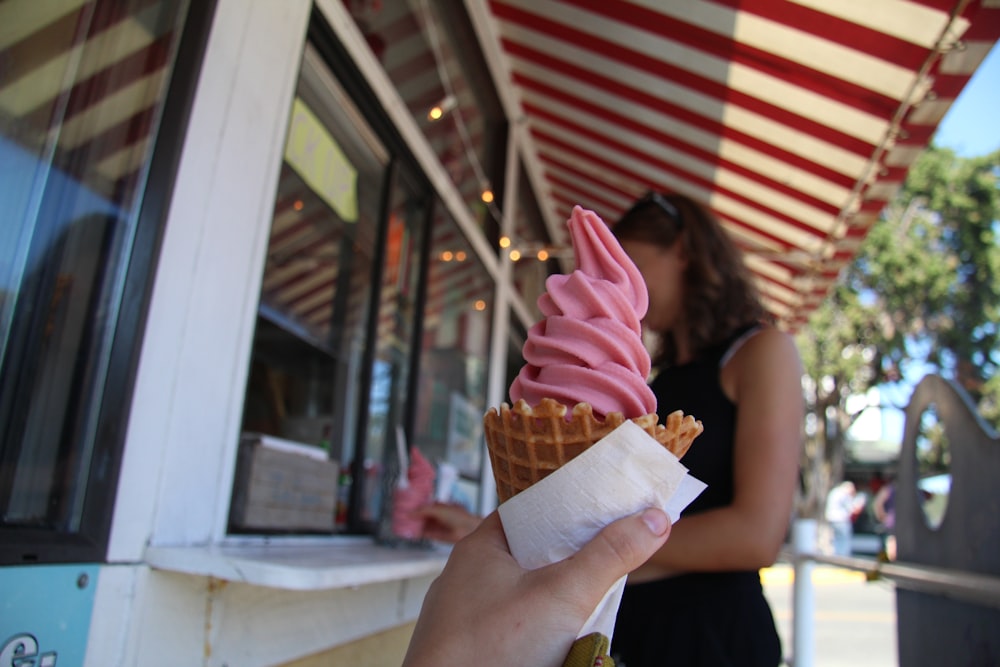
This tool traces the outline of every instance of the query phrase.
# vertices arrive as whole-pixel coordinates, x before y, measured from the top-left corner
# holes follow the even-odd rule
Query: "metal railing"
[[[815,639],[814,635],[815,601],[812,579],[813,566],[818,563],[863,572],[870,578],[884,578],[893,582],[896,587],[972,603],[1000,610],[1000,577],[947,569],[867,558],[827,555],[816,552],[818,522],[811,519],[800,519],[793,524],[791,548],[783,551],[782,557],[794,566],[792,614],[792,650],[789,664],[793,667],[813,667],[815,663]]]

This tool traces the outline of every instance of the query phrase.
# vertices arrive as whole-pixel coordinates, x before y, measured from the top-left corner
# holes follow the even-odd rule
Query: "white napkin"
[[[705,484],[691,476],[677,458],[632,421],[626,421],[600,441],[544,479],[501,504],[498,510],[512,554],[522,567],[533,569],[561,560],[575,553],[609,523],[653,506],[660,507],[676,522],[682,510],[706,488]],[[597,631],[611,638],[626,578],[623,577],[610,589],[581,630],[578,638]]]

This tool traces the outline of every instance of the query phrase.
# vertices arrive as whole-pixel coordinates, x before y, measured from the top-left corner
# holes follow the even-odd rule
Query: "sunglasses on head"
[[[678,210],[675,205],[668,200],[661,194],[655,191],[650,191],[639,199],[622,215],[620,219],[624,219],[639,210],[651,204],[656,206],[672,220],[676,222],[679,226],[683,226],[683,221]]]

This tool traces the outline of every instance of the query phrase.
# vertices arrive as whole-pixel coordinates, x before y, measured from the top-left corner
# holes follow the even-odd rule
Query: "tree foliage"
[[[810,404],[804,478],[804,512],[816,514],[827,489],[842,476],[844,433],[856,415],[847,411],[847,398],[865,393],[870,387],[900,383],[912,384],[929,371],[956,380],[970,395],[986,422],[1000,425],[1000,382],[996,373],[1000,357],[1000,244],[997,237],[1000,217],[1000,151],[976,158],[960,158],[951,150],[931,147],[913,164],[904,187],[870,231],[857,256],[797,338],[805,366]]]

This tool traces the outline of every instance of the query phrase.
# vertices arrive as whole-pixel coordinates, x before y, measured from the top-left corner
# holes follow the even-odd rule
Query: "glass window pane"
[[[407,409],[412,405],[410,393],[411,368],[414,360],[414,339],[417,316],[420,257],[428,213],[429,199],[403,172],[392,188],[375,344],[375,353],[363,463],[364,479],[360,518],[366,525],[388,517],[384,507],[388,486],[398,475],[397,439],[402,431],[404,439],[408,418]]]
[[[187,6],[183,1],[77,2],[67,0],[41,3],[0,2],[0,206],[6,220],[0,227],[0,515],[2,524],[74,532],[79,529],[113,337],[135,335],[115,330],[152,150]]]
[[[362,0],[345,3],[411,113],[424,132],[436,154],[469,207],[475,214],[489,237],[497,235],[500,215],[495,202],[488,205],[481,198],[483,191],[497,187],[503,172],[506,122],[490,74],[478,45],[473,27],[461,3],[407,2],[370,2]]]
[[[494,282],[454,222],[440,205],[434,220],[420,365],[420,373],[416,393],[414,443],[431,462],[447,461],[458,468],[461,480],[451,499],[474,510],[483,466],[482,418],[486,410],[486,389],[490,334],[494,301]]]

